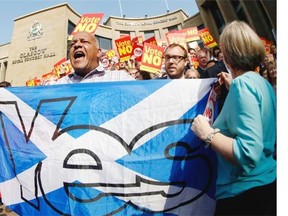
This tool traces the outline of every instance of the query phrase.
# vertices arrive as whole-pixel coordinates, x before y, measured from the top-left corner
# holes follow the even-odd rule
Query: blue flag
[[[0,88],[0,191],[7,206],[20,215],[161,215],[213,215],[215,206],[215,187],[217,162],[215,152],[211,149],[205,148],[205,144],[194,135],[190,128],[194,118],[199,114],[203,114],[208,106],[210,118],[215,119],[217,115],[216,107],[209,98],[214,79],[198,79],[194,80],[163,80],[110,82],[31,87],[20,87]]]

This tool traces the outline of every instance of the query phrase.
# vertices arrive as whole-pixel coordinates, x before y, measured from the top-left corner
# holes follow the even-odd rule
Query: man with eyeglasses
[[[169,45],[166,49],[164,53],[165,66],[166,74],[167,72],[167,77],[163,77],[162,79],[184,79],[185,67],[189,62],[188,57],[187,51],[186,50],[182,45],[173,43]]]

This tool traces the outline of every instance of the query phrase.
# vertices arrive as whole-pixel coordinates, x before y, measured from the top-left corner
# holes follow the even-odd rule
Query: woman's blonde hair
[[[254,71],[256,67],[260,65],[265,56],[265,49],[264,45],[262,41],[259,37],[245,22],[241,21],[233,21],[225,27],[220,37],[220,44],[222,52],[224,57],[224,61],[232,68],[238,69],[246,71]]]

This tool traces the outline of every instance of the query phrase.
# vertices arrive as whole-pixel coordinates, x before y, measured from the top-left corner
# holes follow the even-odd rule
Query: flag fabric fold
[[[5,205],[20,215],[158,215],[213,215],[215,206],[215,189],[217,162],[215,152],[209,148],[205,148],[205,144],[194,135],[190,128],[194,118],[199,114],[203,114],[208,103],[211,87],[215,79],[198,79],[194,80],[161,80],[73,84],[49,86],[0,88],[0,189]],[[214,107],[208,106],[214,120],[217,116],[216,103]]]

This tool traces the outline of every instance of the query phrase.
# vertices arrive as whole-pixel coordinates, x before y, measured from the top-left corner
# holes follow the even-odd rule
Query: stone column
[[[6,73],[6,66],[7,62],[1,62],[0,65],[0,82],[5,81]]]

